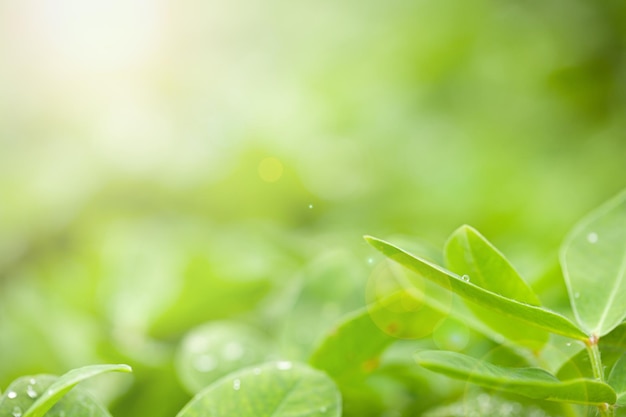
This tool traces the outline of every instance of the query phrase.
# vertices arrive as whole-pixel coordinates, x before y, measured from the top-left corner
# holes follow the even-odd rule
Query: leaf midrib
[[[618,292],[617,289],[621,286],[623,281],[626,274],[626,246],[623,253],[623,254],[621,263],[617,278],[613,287],[611,291],[602,314],[594,332],[595,333],[602,332],[602,328],[607,317],[608,313],[611,309],[611,307],[615,301]]]

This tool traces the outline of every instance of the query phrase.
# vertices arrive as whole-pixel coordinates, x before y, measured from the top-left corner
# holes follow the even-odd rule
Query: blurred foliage
[[[365,287],[378,259],[361,239],[362,234],[420,236],[440,249],[448,232],[463,223],[474,225],[509,256],[525,278],[540,287],[547,306],[566,313],[555,254],[563,235],[581,215],[626,185],[626,63],[626,9],[620,1],[431,1],[259,1],[80,1],[2,0],[0,4],[0,263],[0,388],[24,374],[57,373],[86,364],[125,362],[136,368],[133,385],[113,383],[99,389],[117,417],[138,415],[171,416],[189,399],[173,370],[175,354],[186,333],[208,321],[227,319],[254,327],[272,341],[273,357],[306,361],[319,339],[343,314],[365,306]],[[366,382],[404,406],[405,416],[420,408],[420,376],[403,375]],[[389,398],[371,398],[371,410],[384,410]],[[438,392],[426,401],[450,394]]]

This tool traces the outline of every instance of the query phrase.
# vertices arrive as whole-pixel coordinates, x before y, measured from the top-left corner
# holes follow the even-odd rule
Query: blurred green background
[[[626,9],[621,2],[584,0],[500,1],[471,0],[313,1],[235,0],[230,2],[146,0],[2,0],[0,8],[0,388],[19,375],[44,372],[57,373],[89,363],[126,362],[136,367],[134,381],[110,379],[109,398],[117,398],[116,416],[172,416],[188,398],[174,374],[174,353],[185,333],[204,322],[227,319],[254,327],[267,336],[274,356],[305,361],[316,341],[342,314],[365,305],[364,287],[378,258],[360,237],[366,234],[440,248],[450,232],[463,223],[472,224],[507,254],[530,281],[554,267],[559,241],[578,218],[626,186]],[[153,401],[166,394],[169,401]]]

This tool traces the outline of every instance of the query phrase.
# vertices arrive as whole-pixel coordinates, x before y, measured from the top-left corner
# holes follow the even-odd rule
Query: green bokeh
[[[53,11],[36,1],[0,0],[0,223],[0,389],[21,375],[55,373],[91,363],[131,363],[137,375],[135,382],[93,387],[117,417],[174,415],[187,398],[173,371],[175,352],[186,333],[199,324],[226,319],[256,327],[274,341],[276,359],[303,360],[342,315],[365,305],[365,287],[380,257],[363,242],[361,235],[396,236],[441,248],[448,234],[462,224],[471,224],[492,241],[545,296],[543,304],[569,315],[558,289],[563,286],[555,269],[557,249],[566,232],[582,215],[626,186],[626,9],[619,1],[559,0],[521,2],[473,0],[311,1],[285,3],[272,0],[116,2],[60,2]],[[407,410],[418,400],[407,394]],[[154,400],[172,392],[170,402]]]

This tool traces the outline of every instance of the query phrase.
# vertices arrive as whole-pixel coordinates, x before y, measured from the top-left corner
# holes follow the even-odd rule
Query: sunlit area
[[[271,0],[197,1],[145,0],[0,0],[0,396],[14,379],[25,375],[54,374],[93,364],[130,364],[133,376],[110,374],[85,385],[116,417],[173,417],[201,389],[237,370],[273,360],[282,371],[306,362],[330,374],[342,393],[341,414],[346,417],[458,416],[440,404],[478,404],[478,396],[500,406],[510,400],[478,392],[471,400],[463,386],[434,389],[410,356],[420,345],[485,357],[496,349],[479,341],[471,322],[433,318],[456,309],[457,300],[429,283],[406,289],[414,276],[391,265],[362,238],[366,234],[389,240],[437,264],[445,264],[444,248],[451,232],[468,223],[508,257],[545,305],[569,318],[574,317],[559,265],[559,248],[576,221],[626,187],[626,8],[616,2],[546,0],[541,2],[427,0],[282,2]],[[358,370],[335,378],[320,359],[320,344],[350,313],[370,311],[369,326],[398,342],[379,342],[390,349],[372,358],[357,356]],[[518,415],[583,416],[541,404]],[[438,298],[437,308],[426,305],[428,296]],[[599,231],[593,243],[604,243]]]

